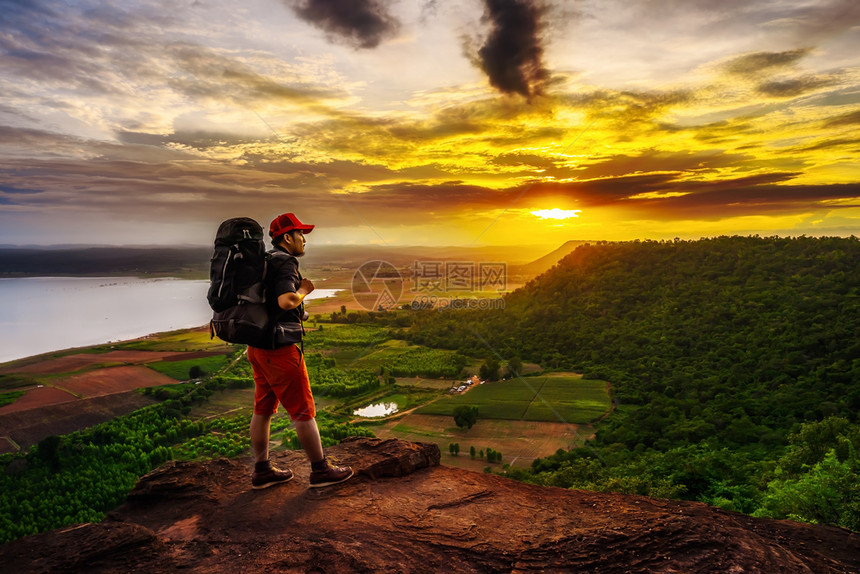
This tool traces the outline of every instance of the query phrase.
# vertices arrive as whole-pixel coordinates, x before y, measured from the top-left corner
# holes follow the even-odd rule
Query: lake
[[[208,323],[212,315],[206,298],[209,282],[205,280],[186,280],[167,278],[151,279],[128,277],[39,277],[0,279],[0,363],[52,351],[137,338],[153,333],[200,326]],[[333,289],[316,289],[307,299],[333,296],[338,291]]]

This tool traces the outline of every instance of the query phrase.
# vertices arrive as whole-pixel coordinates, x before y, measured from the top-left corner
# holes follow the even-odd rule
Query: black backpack
[[[248,218],[234,218],[225,221],[220,225],[216,234],[210,268],[210,287],[206,298],[214,312],[210,327],[210,334],[230,343],[248,344],[255,347],[270,348],[273,340],[273,329],[270,323],[266,302],[265,280],[268,256],[265,247],[262,228],[255,220]]]

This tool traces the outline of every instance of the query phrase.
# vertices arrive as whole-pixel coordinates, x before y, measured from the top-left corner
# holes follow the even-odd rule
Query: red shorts
[[[305,421],[315,418],[315,407],[303,355],[296,344],[273,350],[262,349],[248,346],[247,356],[253,368],[255,387],[255,399],[254,414],[269,415],[277,413],[278,401],[282,404],[292,420]]]

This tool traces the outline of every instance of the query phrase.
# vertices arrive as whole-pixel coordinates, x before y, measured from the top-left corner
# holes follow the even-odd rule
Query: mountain
[[[86,247],[78,246],[0,247],[0,276],[22,277],[35,276],[137,275],[178,273],[191,274],[199,278],[208,278],[210,259],[212,255],[212,247],[116,246]],[[302,263],[305,269],[346,269],[351,273],[368,261],[383,260],[399,268],[410,268],[415,261],[505,262],[509,265],[519,265],[528,262],[536,248],[516,248],[508,246],[481,246],[477,247],[435,246],[326,245],[316,245],[311,242]]]
[[[73,247],[56,249],[38,248],[0,249],[0,276],[82,276],[167,274],[174,273],[194,273],[202,277],[208,277],[209,262],[212,252],[211,248],[189,247],[100,247],[80,248]]]
[[[579,246],[588,243],[587,241],[569,240],[561,246],[549,253],[527,264],[512,266],[511,272],[518,275],[534,277],[548,271],[562,259],[574,251]]]
[[[471,247],[449,246],[391,246],[369,245],[315,245],[309,243],[307,253],[303,259],[303,264],[314,266],[324,265],[356,268],[367,261],[382,260],[390,263],[396,267],[409,267],[415,260],[432,261],[505,262],[509,265],[520,265],[528,261],[536,248],[521,249],[510,246],[481,246]]]
[[[788,516],[860,530],[860,491],[852,477],[860,467],[860,344],[856,335],[860,330],[860,241],[856,238],[721,237],[696,241],[602,243],[582,245],[548,271],[506,296],[504,309],[416,315],[407,336],[411,343],[450,349],[484,360],[489,356],[539,363],[545,369],[582,372],[585,379],[608,380],[616,410],[596,427],[596,436],[586,447],[552,455],[528,470],[512,469],[511,476],[542,484],[598,490],[608,489],[704,502],[747,513],[783,518]]]
[[[360,572],[512,572],[566,571],[611,573],[664,572],[848,572],[860,570],[860,536],[845,529],[753,518],[695,503],[533,486],[497,476],[438,466],[441,455],[436,445],[354,437],[328,449],[331,457],[354,466],[357,476],[343,484],[319,490],[307,489],[308,465],[301,451],[278,452],[273,458],[278,465],[291,468],[297,475],[290,483],[257,492],[249,488],[250,459],[224,459],[202,462],[171,462],[143,477],[129,495],[126,503],[101,523],[81,525],[28,537],[0,546],[0,562],[8,572],[86,571],[91,572]]]

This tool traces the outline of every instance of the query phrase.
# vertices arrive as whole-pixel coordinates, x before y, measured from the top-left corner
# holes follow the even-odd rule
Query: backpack
[[[210,325],[210,334],[230,343],[247,344],[255,347],[268,348],[272,345],[273,329],[270,323],[266,300],[265,281],[268,257],[265,247],[262,228],[255,220],[243,217],[226,220],[219,226],[214,243],[214,252],[210,264],[210,285],[207,296],[208,301],[214,312]]]

